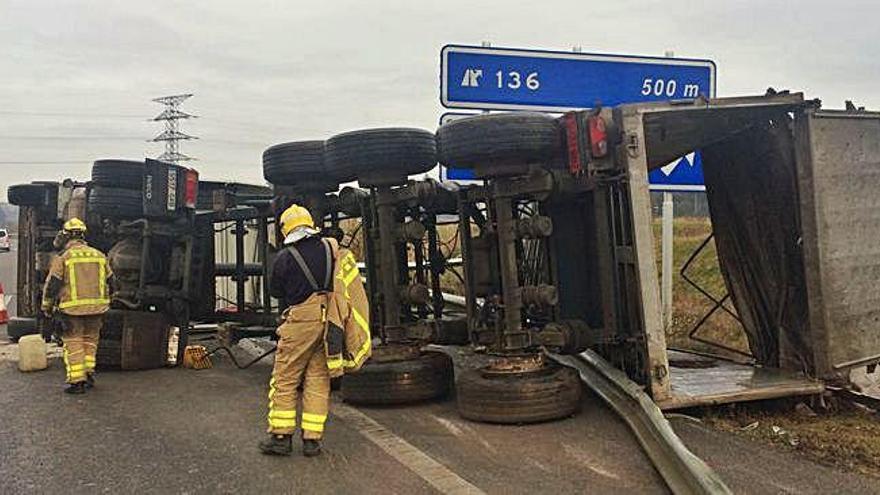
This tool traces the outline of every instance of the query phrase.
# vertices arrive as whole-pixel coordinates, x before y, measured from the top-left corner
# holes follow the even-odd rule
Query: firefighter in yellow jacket
[[[112,272],[103,252],[89,246],[85,240],[86,224],[78,218],[72,218],[64,224],[55,241],[56,248],[62,249],[62,253],[53,259],[44,287],[41,309],[49,317],[57,310],[60,314],[62,328],[63,354],[66,369],[67,393],[81,394],[94,386],[94,374],[99,333],[103,323],[103,316],[109,309],[112,278]]]
[[[279,217],[284,247],[276,256],[270,280],[270,294],[277,298],[282,309],[282,322],[276,332],[278,339],[275,361],[269,388],[268,438],[258,444],[263,453],[273,455],[289,455],[292,450],[292,438],[299,415],[305,456],[318,456],[321,452],[321,444],[329,411],[330,378],[341,375],[344,369],[357,370],[370,355],[370,336],[367,321],[363,316],[369,314],[364,290],[353,255],[349,251],[339,248],[335,240],[321,238],[307,209],[293,204]],[[298,391],[302,384],[302,408],[297,415]]]

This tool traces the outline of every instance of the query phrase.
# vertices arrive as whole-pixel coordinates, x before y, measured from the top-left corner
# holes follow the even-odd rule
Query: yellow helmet
[[[283,212],[280,218],[281,232],[286,238],[296,227],[307,227],[312,230],[317,231],[312,217],[309,211],[305,208],[297,204],[293,204]]]
[[[86,224],[78,218],[74,217],[67,221],[63,225],[63,232],[67,234],[74,233],[84,234],[87,230]]]

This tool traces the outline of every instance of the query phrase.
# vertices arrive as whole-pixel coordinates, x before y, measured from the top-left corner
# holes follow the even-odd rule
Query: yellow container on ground
[[[20,338],[19,343],[19,359],[18,364],[19,370],[23,372],[44,370],[48,367],[46,343],[41,335],[27,335]]]

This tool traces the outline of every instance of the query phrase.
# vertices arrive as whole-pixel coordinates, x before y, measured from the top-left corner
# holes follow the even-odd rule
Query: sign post
[[[661,299],[664,328],[668,329],[671,328],[673,319],[673,271],[674,261],[673,257],[674,249],[674,202],[672,192],[667,191],[663,191],[662,212],[661,247]]]

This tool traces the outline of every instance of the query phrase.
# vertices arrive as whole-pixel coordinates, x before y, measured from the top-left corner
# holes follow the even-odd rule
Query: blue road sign
[[[705,191],[701,154],[698,152],[693,152],[663,167],[651,171],[649,175],[649,186],[652,191],[670,191],[674,192],[691,191]]]
[[[607,106],[638,102],[696,98],[700,95],[714,96],[715,66],[711,60],[701,60],[655,57],[641,57],[446,45],[441,52],[441,103],[450,108],[513,110],[529,109],[556,112],[594,107],[598,103]]]
[[[470,169],[451,169],[441,165],[441,180],[464,181],[477,180],[474,171]],[[441,115],[439,123],[441,126],[452,121],[473,116],[480,114],[470,113],[447,112]]]
[[[446,45],[441,52],[441,102],[445,107],[487,110],[530,110],[557,112],[594,107],[598,102],[607,107],[628,103],[689,99],[702,95],[715,97],[716,68],[712,60],[612,55],[452,45]],[[683,170],[663,177],[653,172],[650,177],[661,181],[654,190],[673,190],[666,187],[677,184],[671,178],[700,165],[698,157],[687,162],[686,167],[673,167],[674,171]],[[692,188],[679,190],[703,190],[700,184],[678,184]],[[697,169],[698,175],[702,178],[702,169]]]

